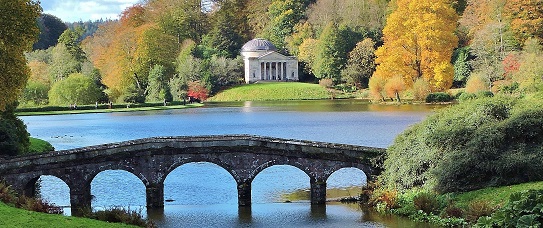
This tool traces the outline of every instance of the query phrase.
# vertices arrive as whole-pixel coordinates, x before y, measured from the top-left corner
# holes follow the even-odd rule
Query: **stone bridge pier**
[[[255,177],[266,168],[277,165],[289,165],[302,170],[310,179],[311,204],[316,205],[326,203],[326,183],[329,176],[339,169],[353,167],[362,170],[369,180],[380,172],[385,149],[357,146],[244,135],[227,135],[223,136],[172,137],[150,138],[81,148],[63,151],[57,151],[47,154],[23,156],[0,161],[0,176],[18,192],[30,196],[35,195],[35,185],[40,176],[47,175],[58,177],[70,187],[70,200],[72,215],[80,215],[84,209],[90,209],[92,205],[91,182],[100,172],[108,170],[123,170],[133,174],[140,179],[146,189],[146,203],[148,208],[164,208],[164,180],[173,170],[185,164],[197,162],[208,162],[218,165],[228,172],[237,183],[238,203],[240,207],[251,206],[251,185]]]

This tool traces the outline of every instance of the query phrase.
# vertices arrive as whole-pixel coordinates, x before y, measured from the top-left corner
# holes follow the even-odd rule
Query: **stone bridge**
[[[34,195],[36,182],[43,174],[57,177],[64,181],[70,189],[70,201],[73,215],[78,215],[81,208],[91,208],[91,182],[96,175],[105,170],[125,170],[137,176],[145,185],[147,208],[162,208],[164,204],[164,180],[171,171],[184,164],[195,162],[209,162],[220,166],[230,173],[237,183],[239,206],[251,206],[251,182],[262,170],[275,165],[288,165],[296,167],[303,171],[310,177],[311,204],[324,204],[326,200],[326,181],[332,173],[342,168],[354,167],[363,171],[370,180],[381,171],[384,149],[349,145],[243,135],[224,135],[222,136],[165,137],[150,138],[53,152],[46,154],[23,156],[0,160],[0,176],[17,191],[28,196]]]

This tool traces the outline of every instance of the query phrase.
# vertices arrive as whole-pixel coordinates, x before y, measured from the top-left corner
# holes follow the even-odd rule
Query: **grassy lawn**
[[[268,83],[259,83],[237,86],[220,92],[215,96],[210,98],[209,101],[261,101],[284,100],[306,100],[325,99],[329,99],[331,95],[326,89],[316,84],[293,82],[273,82]]]
[[[116,223],[109,223],[101,221],[83,218],[71,217],[60,215],[54,215],[29,211],[12,207],[0,202],[0,227],[13,228],[39,227],[44,228],[49,227],[53,228],[60,227],[88,227],[90,228],[95,227],[99,228],[106,227],[137,227],[124,224]]]
[[[30,138],[30,142],[29,153],[33,153],[31,154],[38,153],[42,153],[55,150],[54,149],[54,147],[48,142],[47,141],[31,137]]]
[[[112,109],[92,109],[70,110],[49,111],[43,110],[38,109],[34,111],[17,111],[17,115],[20,116],[44,115],[54,115],[73,114],[96,113],[100,113],[123,112],[146,111],[160,110],[179,109],[197,107],[203,106],[203,104],[197,103],[192,103],[194,104],[180,105],[161,106],[141,107],[130,107],[128,108],[125,106],[122,108],[117,107]]]
[[[531,182],[515,185],[510,186],[494,187],[486,188],[474,191],[458,194],[453,196],[453,200],[460,206],[467,206],[470,202],[479,200],[488,202],[491,206],[502,205],[507,203],[511,194],[514,193],[532,189],[543,189],[543,182]]]

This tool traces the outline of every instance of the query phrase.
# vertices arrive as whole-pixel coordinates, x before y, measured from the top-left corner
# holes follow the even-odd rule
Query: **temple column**
[[[287,62],[282,62],[284,63],[283,66],[283,77],[286,81],[288,79],[287,68],[288,65]]]
[[[264,62],[264,80],[268,80],[268,78],[270,74],[268,71],[269,71],[268,62]]]
[[[238,193],[238,206],[251,206],[251,182],[249,181],[244,181],[246,182],[237,183]]]
[[[150,183],[146,188],[146,199],[147,207],[150,208],[163,208],[164,206],[164,184],[162,183]]]
[[[277,62],[273,62],[272,65],[273,65],[272,69],[273,71],[273,75],[272,80],[277,80]]]
[[[259,70],[260,68],[259,74],[260,72],[260,80],[263,80],[264,78],[263,74],[264,75],[263,71],[264,73],[264,63],[262,62],[260,62],[260,66]]]
[[[317,205],[320,204],[325,204],[326,202],[326,181],[322,180],[311,180],[311,190],[310,194],[311,200],[311,204]]]
[[[278,74],[279,75],[278,80],[283,80],[282,73],[282,62],[279,62],[278,69],[279,69]]]

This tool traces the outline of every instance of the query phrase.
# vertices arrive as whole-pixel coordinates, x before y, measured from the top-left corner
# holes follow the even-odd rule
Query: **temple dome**
[[[265,39],[260,38],[256,38],[248,42],[244,45],[243,46],[241,50],[243,52],[263,51],[277,51],[277,48],[269,41]]]

